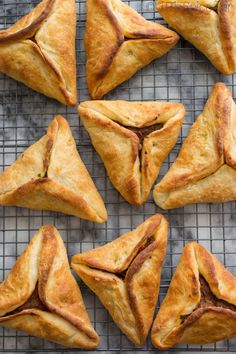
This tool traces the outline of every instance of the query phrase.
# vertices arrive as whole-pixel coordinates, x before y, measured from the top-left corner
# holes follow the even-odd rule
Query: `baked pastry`
[[[76,216],[100,223],[106,221],[107,217],[105,206],[90,176],[79,155],[69,126],[66,120],[60,116],[56,116],[48,128],[47,134],[34,144],[27,149],[15,162],[0,175],[0,205],[11,205],[41,210],[49,210],[56,211]]]
[[[28,14],[22,18],[9,28],[0,32],[0,71],[21,82],[33,89],[45,95],[53,98],[67,105],[74,105],[77,103],[76,80],[75,38],[76,32],[76,15],[75,0],[44,0]]]
[[[236,27],[236,23],[235,19],[236,15],[236,3],[232,0],[158,0],[157,9],[166,22],[204,54],[219,71],[226,75],[233,74],[236,70],[236,39],[235,35]]]
[[[164,300],[161,305],[152,329],[152,342],[155,347],[162,349],[166,349],[179,343],[179,342],[191,344],[202,344],[211,343],[232,337],[236,335],[236,278],[209,252],[203,247],[196,243],[189,243],[184,249],[179,264],[171,281],[170,287]]]
[[[101,101],[91,101],[81,103],[79,107],[79,113],[85,127],[90,135],[93,145],[103,161],[110,179],[114,186],[129,203],[140,205],[144,203],[147,199],[150,191],[159,173],[160,168],[163,162],[175,144],[185,115],[185,111],[184,106],[178,103],[154,102]]]
[[[92,99],[100,99],[107,93],[131,77],[139,70],[151,62],[167,53],[177,42],[179,38],[176,33],[156,23],[146,20],[133,9],[119,0],[87,0],[87,19],[85,37],[85,47],[87,59],[86,67],[87,85]]]
[[[194,203],[219,203],[236,200],[236,152],[235,148],[236,136],[236,108],[233,100],[231,91],[222,83],[217,83],[214,87],[204,109],[191,128],[189,133],[182,146],[178,156],[167,173],[161,181],[154,189],[154,200],[162,209],[171,209]]]
[[[14,329],[24,331],[32,335],[40,337],[69,347],[93,349],[99,344],[99,339],[97,334],[91,325],[88,315],[85,308],[79,287],[71,274],[68,261],[65,247],[58,231],[51,225],[45,225],[35,235],[26,249],[18,259],[5,281],[0,284],[0,326]]]
[[[148,219],[136,229],[121,236],[115,240],[103,246],[72,257],[72,267],[85,283],[99,298],[112,317],[114,321],[130,340],[139,346],[144,343],[148,334],[152,321],[159,291],[161,270],[166,250],[168,227],[168,223],[162,215],[156,214]]]

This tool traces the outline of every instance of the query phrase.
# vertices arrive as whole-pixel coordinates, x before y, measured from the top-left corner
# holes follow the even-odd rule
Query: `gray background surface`
[[[0,280],[4,279],[17,257],[27,245],[32,236],[42,224],[51,223],[58,228],[66,244],[69,256],[102,244],[135,227],[148,217],[161,210],[156,207],[151,196],[145,205],[139,208],[128,205],[119,195],[108,180],[103,165],[91,146],[87,133],[81,125],[75,108],[68,108],[31,90],[24,86],[0,74],[0,170],[4,169],[12,163],[21,152],[43,135],[49,123],[55,114],[62,114],[67,118],[72,128],[80,154],[104,199],[107,207],[109,218],[106,224],[98,225],[76,218],[54,213],[10,207],[0,207]],[[106,99],[181,101],[187,109],[187,115],[178,143],[162,167],[160,178],[174,160],[182,141],[195,118],[201,111],[213,84],[222,80],[235,91],[234,76],[226,77],[220,75],[204,57],[189,44],[181,40],[177,46],[161,59],[154,62],[139,72],[131,79],[106,96]],[[222,205],[196,205],[163,213],[169,218],[170,226],[168,249],[162,276],[159,302],[163,299],[183,247],[188,242],[196,240],[209,249],[236,275],[236,262],[235,258],[236,246],[236,222],[235,203],[226,203]],[[91,319],[101,339],[100,352],[111,353],[123,351],[127,353],[155,352],[149,338],[143,347],[135,348],[118,329],[100,303],[86,287],[80,283],[85,302]],[[64,352],[69,350],[19,332],[0,329],[0,351],[16,352],[36,351],[40,353],[44,350],[52,353],[56,351]],[[83,38],[85,22],[85,0],[77,1],[77,72],[79,100],[81,101],[89,99],[85,77],[85,56],[83,44]],[[34,7],[39,1],[21,0],[0,0],[0,28],[7,27]],[[236,339],[205,346],[189,346],[181,345],[173,349],[182,352],[187,350],[198,351],[236,351]],[[138,0],[128,2],[148,19],[164,23],[160,17],[154,10],[154,2]]]

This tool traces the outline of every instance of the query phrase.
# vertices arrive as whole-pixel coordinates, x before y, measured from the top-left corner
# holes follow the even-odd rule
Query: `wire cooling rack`
[[[109,217],[107,224],[99,225],[76,218],[50,212],[26,210],[21,208],[7,207],[0,207],[0,280],[4,279],[17,257],[27,245],[31,237],[43,224],[52,223],[58,228],[66,244],[69,256],[102,244],[114,239],[119,235],[137,226],[154,213],[161,212],[155,205],[151,197],[143,207],[134,207],[125,202],[112,186],[107,177],[103,165],[92,147],[86,132],[80,123],[75,108],[69,108],[47,98],[0,74],[0,170],[4,169],[12,163],[20,153],[44,134],[49,123],[55,114],[62,114],[67,118],[72,128],[81,156],[106,203]],[[165,56],[137,73],[134,77],[106,96],[107,99],[181,101],[187,109],[186,120],[175,148],[163,165],[160,177],[166,172],[169,166],[174,160],[181,144],[195,118],[201,111],[213,84],[218,81],[223,81],[235,92],[234,76],[226,77],[219,74],[205,58],[189,44],[182,40]],[[236,276],[236,222],[235,203],[226,203],[222,205],[195,205],[176,210],[165,212],[170,224],[168,248],[162,276],[159,300],[163,299],[184,245],[194,239],[212,251]],[[80,282],[83,295],[90,317],[101,340],[101,345],[94,353],[124,352],[128,353],[155,352],[149,338],[143,347],[135,348],[119,330],[96,297]],[[0,352],[67,352],[71,350],[13,330],[0,329]],[[89,99],[85,76],[85,58],[83,39],[86,15],[85,0],[77,1],[77,71],[79,102]],[[35,6],[39,1],[21,0],[0,0],[0,29],[9,26]],[[172,351],[236,351],[236,339],[203,346],[192,346],[180,345]],[[163,24],[164,22],[155,11],[154,1],[133,0],[128,3],[146,18]]]

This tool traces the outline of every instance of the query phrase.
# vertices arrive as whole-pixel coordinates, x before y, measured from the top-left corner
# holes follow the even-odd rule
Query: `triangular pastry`
[[[110,314],[115,322],[131,341],[138,345],[145,343],[152,321],[159,291],[161,270],[166,250],[168,231],[168,223],[162,215],[156,214],[148,219],[136,229],[121,236],[115,240],[103,246],[84,253],[75,255],[72,259],[72,267],[79,275],[85,283],[98,297]]]
[[[147,199],[150,191],[159,173],[161,165],[176,143],[180,129],[182,125],[185,114],[185,110],[183,105],[179,103],[155,102],[100,101],[90,101],[81,103],[79,107],[79,113],[85,127],[90,135],[93,145],[103,161],[110,179],[114,186],[129,203],[139,205],[143,204]]]
[[[47,134],[34,144],[27,149],[15,162],[0,175],[0,205],[11,205],[41,210],[50,210],[76,216],[100,223],[106,221],[107,217],[105,206],[90,176],[79,155],[69,126],[66,120],[60,116],[56,116],[48,128]]]
[[[203,247],[196,243],[189,243],[184,249],[181,258],[174,275],[171,281],[169,289],[165,298],[161,305],[152,329],[152,342],[154,346],[162,350],[173,346],[179,343],[196,344],[202,344],[211,343],[236,336],[236,278],[209,252]]]
[[[87,17],[85,37],[85,47],[87,60],[86,67],[87,83],[90,95],[94,99],[100,99],[107,93],[123,82],[127,80],[139,70],[151,62],[167,53],[177,42],[179,38],[177,34],[161,25],[146,20],[133,9],[119,0],[87,0]]]
[[[232,0],[158,0],[157,9],[167,23],[205,55],[219,71],[226,75],[230,75],[236,71],[236,3]]]
[[[231,92],[223,83],[219,83],[214,86],[212,91],[203,111],[192,126],[189,133],[182,146],[178,156],[167,173],[161,181],[154,189],[154,200],[161,208],[166,209],[181,207],[187,204],[198,203],[221,203],[227,201],[236,200],[236,107]]]
[[[0,326],[14,329],[24,331],[30,334],[70,347],[93,349],[99,344],[99,339],[97,334],[91,325],[88,315],[85,308],[79,287],[71,274],[64,244],[57,230],[51,225],[45,225],[35,235],[26,249],[18,259],[5,281],[0,284]]]
[[[75,38],[76,32],[76,15],[75,0],[44,0],[34,8],[32,12],[23,17],[9,28],[0,32],[0,71],[32,88],[37,91],[68,105],[74,105],[77,103],[76,80]]]

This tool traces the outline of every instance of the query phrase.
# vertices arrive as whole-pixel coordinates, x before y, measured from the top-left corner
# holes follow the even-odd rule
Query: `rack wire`
[[[143,207],[134,207],[125,202],[108,180],[103,164],[93,149],[87,134],[80,122],[75,109],[66,107],[35,92],[0,73],[0,170],[4,170],[30,145],[43,135],[49,123],[55,114],[62,114],[67,118],[72,128],[80,154],[105,201],[109,217],[107,224],[99,225],[76,218],[49,212],[10,207],[0,207],[0,280],[4,279],[17,258],[26,246],[34,233],[44,224],[51,223],[57,227],[63,237],[70,257],[74,254],[103,244],[114,239],[119,235],[137,226],[147,218],[157,212],[163,212],[155,206],[151,196]],[[162,177],[174,160],[182,142],[195,118],[201,111],[213,84],[222,80],[235,92],[234,76],[226,77],[218,73],[206,59],[188,43],[181,39],[178,45],[162,58],[155,61],[139,72],[131,79],[106,96],[106,99],[123,99],[133,101],[157,100],[182,102],[187,110],[186,119],[176,146],[163,165],[159,179]],[[195,240],[213,252],[228,269],[236,275],[236,223],[235,202],[219,205],[196,205],[165,212],[170,224],[168,249],[162,275],[159,302],[163,299],[184,245],[189,242]],[[130,353],[156,352],[148,339],[145,345],[139,348],[133,346],[120,331],[96,297],[78,279],[90,317],[101,340],[101,346],[94,352],[113,353],[125,352]],[[72,352],[71,350],[13,330],[0,329],[0,352]],[[85,0],[77,0],[77,74],[79,101],[89,100],[85,75],[85,54],[83,44],[83,39],[86,17]],[[0,29],[10,25],[33,8],[40,1],[30,0],[0,0]],[[236,351],[236,339],[203,346],[179,345],[171,351],[200,351],[211,352]],[[136,9],[146,18],[164,24],[164,22],[156,11],[154,2],[147,0],[129,0],[128,4]]]

